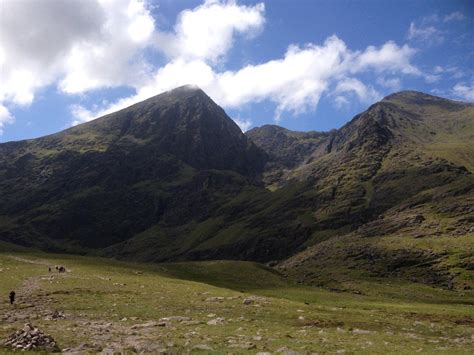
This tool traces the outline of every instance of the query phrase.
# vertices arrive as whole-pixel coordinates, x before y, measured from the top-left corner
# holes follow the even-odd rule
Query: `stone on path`
[[[250,305],[254,303],[255,301],[255,300],[251,298],[247,298],[243,300],[243,304],[246,305]]]
[[[242,303],[244,304],[242,305],[251,305],[260,306],[263,304],[269,303],[269,301],[268,299],[264,297],[258,296],[253,295],[245,298],[244,299]]]
[[[290,349],[286,347],[282,347],[276,350],[277,355],[278,354],[291,355],[300,355],[300,353],[296,351]]]
[[[225,318],[219,317],[214,319],[213,319],[207,322],[207,325],[211,325],[215,326],[216,325],[224,325],[225,323]]]
[[[52,320],[56,320],[65,319],[66,317],[64,313],[60,311],[56,310],[50,314],[47,315],[44,319],[49,321]]]
[[[167,322],[177,321],[178,322],[191,321],[191,319],[190,317],[180,316],[171,316],[169,317],[164,317],[160,319],[160,321]]]
[[[198,344],[193,347],[193,350],[208,351],[213,351],[213,348],[208,345],[204,344]]]
[[[351,332],[354,334],[371,334],[372,332],[372,331],[360,329],[355,329]]]

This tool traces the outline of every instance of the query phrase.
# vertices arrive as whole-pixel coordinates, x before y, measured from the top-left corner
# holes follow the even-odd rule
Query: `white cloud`
[[[75,125],[89,121],[95,118],[92,112],[93,111],[88,110],[84,107],[80,105],[76,104],[70,106],[70,109],[72,114],[74,118],[74,120],[71,125]]]
[[[368,87],[359,80],[354,78],[349,78],[339,82],[336,87],[334,92],[337,94],[346,93],[354,93],[358,97],[361,102],[368,103],[372,103],[381,99],[383,96],[372,87]]]
[[[389,41],[379,48],[372,46],[367,47],[365,51],[356,55],[353,63],[351,63],[351,72],[355,73],[365,70],[371,69],[377,72],[389,71],[394,72],[400,72],[404,74],[417,75],[421,75],[420,70],[411,64],[411,60],[417,51],[413,48],[407,45],[399,46],[393,41]]]
[[[0,0],[0,104],[29,105],[34,101],[36,90],[52,84],[57,84],[61,91],[68,93],[80,93],[93,89],[125,85],[128,86],[141,85],[147,76],[150,68],[141,53],[142,49],[149,45],[154,29],[154,21],[148,10],[145,2],[141,0],[90,0],[86,1],[26,0],[16,1]],[[8,121],[3,120],[2,126]]]
[[[142,0],[113,0],[65,1],[46,0],[42,1],[28,0],[16,1],[0,0],[0,83],[0,102],[9,102],[21,105],[28,105],[33,101],[36,90],[42,87],[59,82],[60,89],[69,93],[77,93],[96,88],[132,84],[144,73],[146,64],[140,56],[140,51],[150,39],[154,29],[154,21]]]
[[[177,86],[188,84],[195,84],[202,88],[221,106],[234,108],[247,104],[268,100],[276,103],[275,118],[277,122],[285,111],[295,115],[315,108],[324,92],[341,83],[339,87],[340,92],[352,91],[361,102],[369,103],[382,97],[373,87],[367,87],[353,76],[366,72],[387,73],[398,73],[408,75],[423,75],[418,69],[410,63],[416,51],[407,45],[401,47],[390,41],[379,47],[370,46],[365,51],[351,51],[342,40],[335,36],[331,36],[321,45],[309,44],[303,47],[291,45],[282,58],[254,65],[249,65],[238,70],[220,72],[203,60],[175,59],[157,70],[149,82],[138,89],[135,95],[121,100],[101,110],[89,113],[89,117],[95,117],[115,111]]]
[[[438,78],[442,75],[448,75],[450,78],[459,79],[465,76],[465,73],[459,67],[453,66],[449,66],[443,67],[438,65],[434,67],[433,72],[437,77]]]
[[[237,118],[233,118],[234,122],[238,125],[243,132],[246,132],[252,125],[253,124],[251,120],[249,119],[243,119],[239,117]]]
[[[433,74],[425,73],[427,74],[424,74],[425,81],[428,83],[434,83],[440,80],[442,76]]]
[[[350,101],[344,96],[341,95],[337,96],[336,96],[333,101],[334,106],[338,109],[343,109],[349,106],[350,105]]]
[[[353,102],[352,96],[357,97],[359,101],[365,104],[369,104],[380,100],[383,96],[375,89],[371,86],[367,86],[359,80],[354,78],[347,78],[338,82],[335,88],[330,95],[334,97],[333,102],[334,106],[338,109],[343,109],[350,106],[351,101]]]
[[[417,27],[414,22],[411,22],[408,32],[408,39],[414,41],[430,45],[440,44],[444,42],[444,38],[443,34],[440,30],[433,26],[425,26]]]
[[[0,71],[0,101],[8,100],[18,104],[28,104],[32,102],[35,90],[54,81],[62,64],[61,60],[76,40],[86,40],[92,37],[94,32],[100,30],[100,24],[104,15],[97,3],[91,3],[84,7],[80,2],[73,2],[69,3],[51,0],[42,2],[36,1],[2,1],[0,16],[0,50],[3,54],[3,61]]]
[[[150,45],[154,29],[154,21],[143,1],[136,0],[100,0],[101,8],[107,15],[101,26],[99,33],[92,40],[76,42],[64,58],[65,74],[59,85],[61,90],[67,93],[80,93],[93,89],[125,85],[134,86],[141,84],[146,78],[150,69],[148,64],[141,55],[141,50]]]
[[[426,25],[432,23],[436,23],[440,22],[440,18],[438,14],[431,14],[429,15],[423,16],[420,21],[420,22],[422,25]]]
[[[349,92],[363,102],[370,102],[380,96],[375,88],[365,85],[359,76],[365,73],[374,73],[381,77],[397,75],[425,76],[411,61],[417,50],[407,45],[400,46],[390,40],[379,47],[370,46],[362,51],[352,51],[338,36],[330,36],[321,44],[290,45],[282,57],[232,70],[222,69],[224,60],[233,46],[236,36],[252,37],[260,33],[265,23],[263,3],[245,6],[231,0],[208,0],[196,8],[181,12],[172,30],[168,32],[157,29],[146,0],[95,0],[67,2],[52,0],[37,1],[33,0],[14,1],[0,0],[2,7],[0,14],[0,104],[31,104],[38,89],[50,85],[57,85],[62,92],[70,94],[84,93],[96,89],[122,86],[135,90],[134,94],[111,103],[89,108],[78,105],[70,107],[76,124],[127,106],[180,85],[195,84],[201,87],[221,106],[234,107],[267,100],[276,104],[275,117],[278,121],[284,113],[298,114],[316,108],[323,93],[338,89],[340,94],[327,96],[341,102]],[[147,61],[145,57],[158,54],[157,49],[169,56],[169,62],[158,67]]]
[[[382,86],[390,89],[394,91],[399,91],[401,88],[402,87],[400,78],[396,77],[392,78],[386,78],[380,77],[377,79],[377,83]]]
[[[459,11],[455,11],[445,16],[443,20],[444,22],[457,21],[462,21],[466,18],[464,14],[463,13]]]
[[[157,32],[155,36],[156,46],[171,58],[178,58],[188,60],[202,60],[215,62],[225,55],[232,46],[233,38],[236,33],[254,35],[261,30],[265,21],[264,16],[265,5],[261,3],[251,6],[238,5],[235,1],[223,2],[212,0],[207,0],[204,4],[192,10],[186,10],[181,13],[172,33]]]
[[[452,91],[454,96],[463,100],[471,102],[474,102],[474,84],[468,85],[470,84],[461,83],[459,83],[454,86]]]
[[[283,112],[287,111],[297,114],[313,108],[318,104],[321,94],[326,90],[330,80],[341,74],[346,65],[344,61],[350,56],[344,42],[334,35],[326,40],[324,44],[319,46],[311,44],[302,48],[293,45],[289,47],[283,59],[273,60],[257,65],[249,65],[237,71],[228,71],[218,74],[214,87],[210,88],[211,96],[224,106],[235,107],[252,102],[257,102],[269,99],[277,104],[275,116],[278,120]]]
[[[5,124],[13,123],[14,119],[14,118],[6,107],[1,104],[0,105],[0,137],[3,133],[3,128]]]
[[[448,73],[451,77],[455,79],[459,79],[465,77],[466,75],[466,73],[458,67],[454,66],[451,66],[446,68],[446,73]]]

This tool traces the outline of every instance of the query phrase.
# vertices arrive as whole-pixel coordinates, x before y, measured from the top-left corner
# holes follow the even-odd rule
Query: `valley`
[[[272,352],[283,353],[300,352],[386,352],[409,353],[419,352],[468,353],[474,342],[472,307],[474,303],[473,291],[450,291],[389,277],[378,279],[362,275],[353,289],[338,290],[310,287],[295,283],[267,267],[256,263],[236,261],[216,261],[156,264],[125,263],[100,258],[63,255],[24,250],[13,252],[11,247],[2,243],[0,257],[0,294],[5,295],[12,289],[17,290],[17,303],[13,308],[4,300],[0,303],[2,318],[0,337],[4,338],[29,322],[54,338],[60,349],[68,353],[76,351],[101,352],[111,351],[179,353],[189,351],[200,353],[217,352]],[[64,265],[68,271],[64,274],[48,273],[47,265]]]
[[[358,115],[341,128],[327,132],[295,132],[270,124],[244,133],[200,88],[185,86],[164,93],[117,112],[55,134],[31,140],[0,144],[0,289],[2,296],[0,338],[11,336],[15,345],[40,331],[52,337],[58,349],[68,353],[158,352],[277,353],[289,354],[319,352],[468,353],[474,343],[474,178],[473,174],[474,106],[408,90],[390,95]],[[8,305],[6,296],[13,289],[17,294],[16,305]],[[55,273],[55,265],[65,265],[67,273]]]
[[[397,275],[408,280],[441,287],[473,288],[474,180],[472,173],[474,106],[413,91],[406,91],[390,95],[355,117],[340,129],[327,132],[293,132],[277,126],[266,125],[243,133],[219,106],[199,88],[184,86],[156,96],[125,109],[52,135],[32,140],[0,144],[0,240],[45,251],[109,257],[140,262],[163,262],[230,259],[270,263],[289,275],[309,284],[335,287],[340,281],[340,270],[361,269],[375,276]],[[317,272],[323,268],[331,278],[320,277]]]
[[[285,1],[241,0],[0,0],[0,354],[132,355],[137,354],[319,355],[326,354],[474,354],[474,0],[437,1],[351,0]]]

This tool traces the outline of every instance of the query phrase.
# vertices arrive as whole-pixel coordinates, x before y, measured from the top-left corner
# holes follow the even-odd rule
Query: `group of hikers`
[[[64,266],[57,266],[55,267],[58,272],[61,273],[65,272],[66,270]],[[48,266],[48,271],[50,272],[52,271],[50,266],[49,268]]]
[[[9,300],[11,305],[13,305],[15,303],[15,299],[16,295],[15,291],[12,290],[9,294]],[[59,272],[57,273],[62,273],[66,272],[66,270],[64,266],[56,266],[55,269]],[[48,267],[48,272],[52,272],[52,271],[51,267]]]

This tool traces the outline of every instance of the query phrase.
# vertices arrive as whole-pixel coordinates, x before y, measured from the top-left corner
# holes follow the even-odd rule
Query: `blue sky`
[[[327,130],[339,127],[382,97],[395,91],[411,89],[474,103],[474,7],[472,1],[346,1],[274,0],[270,1],[98,0],[76,1],[42,0],[0,0],[0,142],[25,139],[52,133],[124,107],[180,85],[193,84],[200,86],[244,129],[270,123],[296,130]]]

